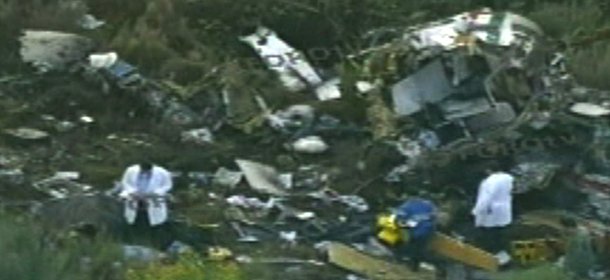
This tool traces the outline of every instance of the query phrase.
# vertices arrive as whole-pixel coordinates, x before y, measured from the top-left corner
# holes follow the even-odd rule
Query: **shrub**
[[[166,265],[158,263],[153,263],[142,268],[136,268],[128,270],[126,274],[126,280],[213,280],[237,280],[246,279],[237,264],[229,263],[203,262],[196,254],[185,254],[174,264],[170,265]]]
[[[518,271],[512,272],[496,278],[496,280],[571,280],[571,278],[559,268],[552,265],[546,265],[522,271]]]
[[[66,237],[56,238],[48,232],[44,231],[31,220],[25,218],[18,220],[12,220],[3,215],[0,219],[0,267],[0,279],[39,280],[112,280],[119,276],[112,269],[113,263],[121,259],[116,246],[101,239],[93,240],[79,240]],[[90,259],[85,266],[84,260]]]

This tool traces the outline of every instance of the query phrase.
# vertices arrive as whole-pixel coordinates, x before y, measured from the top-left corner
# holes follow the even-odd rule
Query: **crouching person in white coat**
[[[166,222],[168,218],[167,196],[173,185],[171,175],[168,171],[161,167],[152,164],[147,162],[131,166],[125,171],[122,181],[122,189],[119,196],[125,200],[125,209],[124,213],[126,221],[130,224],[134,224],[139,215],[145,214],[148,219],[149,226],[154,227],[162,224]]]
[[[479,236],[482,247],[488,251],[497,254],[501,264],[508,262],[510,258],[504,250],[508,249],[508,240],[506,237],[506,231],[512,222],[512,194],[514,177],[508,173],[502,172],[499,163],[494,162],[488,166],[487,172],[489,176],[483,180],[479,187],[476,205],[471,212],[475,217],[475,225],[479,230]]]
[[[145,162],[140,164],[131,166],[124,173],[121,184],[121,191],[119,195],[124,201],[125,206],[124,211],[124,215],[126,222],[131,226],[125,227],[124,237],[126,242],[149,243],[149,245],[163,249],[171,242],[172,230],[168,222],[168,194],[173,185],[171,174],[165,169],[149,162]]]

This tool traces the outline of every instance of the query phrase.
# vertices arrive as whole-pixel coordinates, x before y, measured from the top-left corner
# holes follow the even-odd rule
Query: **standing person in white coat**
[[[478,189],[477,202],[471,213],[475,216],[475,225],[479,230],[482,244],[485,249],[493,253],[500,253],[507,248],[507,241],[505,235],[506,228],[512,223],[512,194],[514,179],[512,175],[501,171],[499,164],[495,162],[490,164],[487,170],[488,177],[482,181]],[[505,254],[499,254],[503,256],[508,256]]]
[[[149,226],[154,227],[162,224],[166,222],[168,217],[167,196],[173,185],[171,174],[165,169],[149,162],[145,162],[140,164],[131,166],[125,171],[122,181],[122,190],[119,196],[125,200],[125,209],[124,213],[127,223],[132,224],[136,223],[136,220],[147,218]]]

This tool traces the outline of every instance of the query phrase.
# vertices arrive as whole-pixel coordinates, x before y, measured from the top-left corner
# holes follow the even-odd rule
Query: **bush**
[[[602,89],[610,89],[610,81],[608,78],[610,71],[610,42],[606,41],[598,42],[586,48],[572,50],[569,54],[568,61],[568,67],[577,80],[584,85]]]
[[[572,280],[563,270],[552,265],[545,265],[543,266],[534,268],[523,271],[519,271],[513,272],[507,274],[496,278],[496,280]]]
[[[113,264],[120,259],[120,253],[117,247],[101,238],[96,240],[80,240],[71,238],[67,236],[59,237],[44,231],[32,221],[28,219],[23,219],[16,221],[3,216],[0,219],[0,271],[0,279],[41,280],[109,280],[119,279],[119,274],[112,270]]]
[[[231,263],[215,263],[213,262],[205,263],[194,254],[186,254],[181,257],[178,262],[172,265],[165,265],[158,263],[154,263],[142,268],[129,269],[126,274],[126,280],[237,280],[246,279],[237,264]]]

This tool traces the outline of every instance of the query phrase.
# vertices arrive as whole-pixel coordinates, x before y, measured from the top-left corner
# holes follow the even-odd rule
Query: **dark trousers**
[[[123,241],[128,243],[135,244],[145,245],[157,248],[163,250],[169,246],[173,240],[172,239],[171,228],[168,223],[155,226],[151,226],[149,221],[147,208],[144,203],[139,204],[136,219],[133,225],[126,224],[123,234]]]
[[[509,244],[506,234],[508,226],[503,227],[482,227],[478,228],[478,242],[477,242],[481,249],[494,254],[498,253],[504,250],[508,250]]]
[[[426,236],[419,238],[410,238],[406,244],[401,245],[398,249],[398,256],[407,256],[410,261],[411,268],[416,271],[419,267],[421,262],[424,261],[432,262],[433,261],[429,251],[431,236]]]

